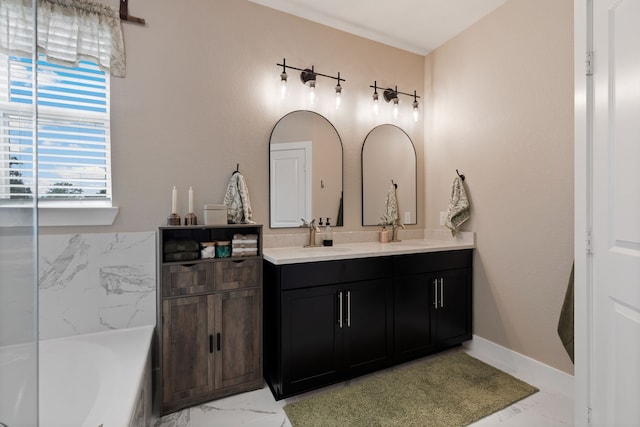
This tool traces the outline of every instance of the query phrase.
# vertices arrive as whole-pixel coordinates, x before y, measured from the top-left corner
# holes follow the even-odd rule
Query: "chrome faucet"
[[[394,222],[392,225],[392,237],[391,242],[398,242],[402,241],[398,239],[398,228],[400,227],[405,230],[405,226],[402,224],[398,224]]]
[[[317,247],[320,246],[316,244],[316,232],[319,232],[319,230],[315,223],[315,219],[313,219],[309,222],[303,219],[301,219],[303,223],[300,227],[305,227],[309,228],[309,242],[306,246],[305,244],[304,247]]]

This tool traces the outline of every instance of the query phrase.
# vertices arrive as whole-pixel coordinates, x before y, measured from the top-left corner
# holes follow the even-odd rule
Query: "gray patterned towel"
[[[451,193],[451,197],[448,208],[447,219],[445,223],[445,226],[450,229],[453,236],[457,232],[458,228],[466,221],[470,218],[470,208],[469,203],[463,183],[462,179],[460,177],[456,177],[453,182]]]

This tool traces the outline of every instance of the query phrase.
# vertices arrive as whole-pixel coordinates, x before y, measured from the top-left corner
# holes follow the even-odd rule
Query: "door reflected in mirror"
[[[270,228],[298,227],[302,225],[302,220],[321,219],[331,218],[332,226],[343,226],[343,150],[341,138],[332,123],[318,113],[300,110],[289,113],[280,119],[273,128],[269,142],[270,164]]]
[[[367,136],[362,147],[362,226],[368,226],[379,225],[383,224],[387,208],[386,204],[387,196],[392,184],[396,184],[396,194],[398,207],[399,223],[404,224],[417,224],[417,189],[416,154],[414,145],[408,135],[399,127],[389,124],[385,124],[375,127]]]

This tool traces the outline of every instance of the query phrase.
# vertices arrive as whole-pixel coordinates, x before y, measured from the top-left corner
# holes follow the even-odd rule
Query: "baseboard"
[[[472,340],[463,344],[463,346],[470,355],[510,374],[532,385],[541,389],[547,389],[551,388],[567,396],[574,396],[574,376],[566,373],[502,346],[480,337],[474,335]]]

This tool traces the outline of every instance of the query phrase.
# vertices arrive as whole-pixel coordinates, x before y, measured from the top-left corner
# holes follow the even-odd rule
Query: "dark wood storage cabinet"
[[[451,347],[471,338],[471,250],[443,252],[280,265],[264,261],[265,287],[265,378],[277,400],[344,380]]]
[[[161,416],[183,408],[240,392],[257,389],[263,387],[261,349],[262,341],[262,225],[229,225],[218,226],[161,227],[159,231],[160,288],[158,294],[158,328],[159,332],[158,373],[156,380]],[[165,262],[163,247],[168,241],[185,240],[207,242],[220,240],[231,241],[234,234],[253,234],[258,236],[257,255],[237,257],[203,259],[181,262]]]

